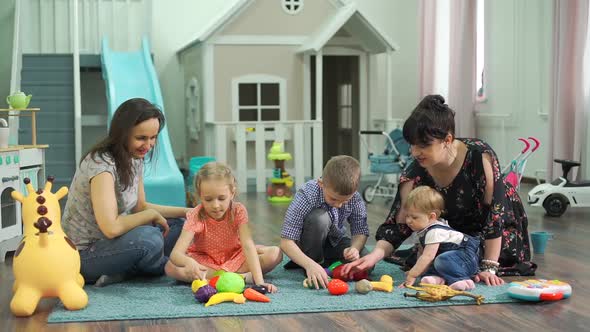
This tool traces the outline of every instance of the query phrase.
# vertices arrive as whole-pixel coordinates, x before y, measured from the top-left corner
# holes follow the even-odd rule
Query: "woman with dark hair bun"
[[[489,285],[499,285],[505,283],[499,276],[534,275],[536,265],[530,261],[530,248],[528,234],[528,220],[522,202],[515,189],[502,176],[497,156],[491,147],[481,139],[455,138],[455,113],[440,95],[428,95],[420,102],[405,122],[403,129],[404,138],[410,143],[413,160],[401,175],[398,191],[386,221],[379,228],[376,235],[377,245],[371,253],[345,267],[344,272],[369,268],[385,257],[410,269],[417,259],[415,248],[403,257],[396,255],[389,257],[412,232],[406,224],[406,212],[402,207],[409,192],[417,186],[429,186],[441,193],[445,200],[445,211],[441,218],[446,219],[451,227],[466,234],[479,237],[482,242],[480,267],[480,271],[474,278],[476,282],[482,281]]]

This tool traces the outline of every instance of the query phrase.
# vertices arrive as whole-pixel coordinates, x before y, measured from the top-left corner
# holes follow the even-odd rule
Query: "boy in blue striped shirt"
[[[355,261],[368,252],[364,247],[369,234],[365,204],[357,190],[360,182],[360,166],[357,160],[349,156],[335,156],[329,160],[323,170],[321,178],[308,181],[297,192],[286,213],[281,234],[281,249],[292,259],[284,268],[301,268],[305,269],[307,277],[316,287],[326,287],[328,282],[328,276],[323,266],[327,266],[336,261]],[[347,234],[345,220],[350,226],[350,238]]]

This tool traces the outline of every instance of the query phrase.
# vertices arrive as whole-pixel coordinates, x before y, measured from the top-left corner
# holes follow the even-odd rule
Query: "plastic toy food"
[[[216,288],[216,285],[220,277],[219,275],[217,276],[215,276],[209,280],[209,285],[210,285],[215,288]]]
[[[46,297],[58,297],[68,310],[78,310],[83,308],[87,305],[88,297],[83,288],[84,280],[80,273],[80,256],[73,242],[66,237],[61,227],[61,213],[60,206],[58,201],[66,195],[68,191],[66,187],[60,188],[55,194],[51,192],[53,177],[48,177],[47,181],[43,190],[35,191],[28,178],[23,179],[29,196],[23,196],[19,191],[12,191],[11,196],[22,204],[24,236],[15,253],[13,263],[13,271],[15,279],[13,288],[14,294],[10,306],[12,313],[17,316],[30,316],[35,310],[40,299]]]
[[[244,296],[247,300],[259,302],[270,302],[270,298],[269,298],[261,293],[251,288],[247,288],[243,293]]]
[[[328,291],[333,295],[342,295],[347,293],[349,288],[348,284],[345,282],[339,279],[333,279],[329,282],[328,287]]]
[[[313,282],[306,278],[306,279],[303,280],[303,287],[306,288],[311,289],[315,289]],[[332,278],[328,278],[328,281],[332,280],[330,279]],[[320,287],[321,289],[321,286],[318,282],[318,284]]]
[[[196,293],[198,289],[202,287],[203,286],[208,285],[208,281],[207,280],[203,280],[197,279],[198,280],[194,280],[191,285],[191,289],[193,293]]]
[[[231,272],[227,272],[220,275],[215,287],[219,292],[242,293],[244,289],[245,285],[244,278],[240,275],[236,273]]]
[[[569,298],[573,292],[571,286],[567,283],[557,280],[533,279],[519,282],[511,282],[507,292],[510,297],[527,301],[554,301]]]
[[[373,290],[373,287],[370,281],[366,279],[365,279],[358,281],[355,285],[355,289],[358,293],[362,294],[366,294]]]
[[[224,292],[222,293],[218,293],[213,295],[205,305],[205,307],[218,304],[220,303],[232,301],[235,303],[241,304],[245,303],[246,299],[243,294],[233,293],[228,292]]]
[[[479,305],[486,299],[480,295],[476,295],[468,292],[455,290],[446,285],[436,285],[420,283],[420,287],[406,286],[407,288],[412,289],[418,291],[414,294],[404,293],[404,297],[414,297],[425,301],[432,302],[436,302],[446,300],[456,296],[466,296],[471,297],[475,299],[477,304]]]
[[[364,270],[365,271],[358,271],[354,273],[351,274],[349,278],[344,278],[341,274],[341,272],[345,265],[339,265],[332,270],[332,277],[336,279],[339,279],[347,281],[357,281],[365,279],[368,279],[368,271]]]
[[[207,284],[199,288],[195,293],[195,298],[198,302],[203,303],[208,302],[211,297],[217,293],[217,290],[210,285]]]
[[[267,290],[266,286],[260,285],[255,285],[251,287],[250,288],[262,294],[267,294],[268,292],[268,288]]]
[[[380,279],[380,281],[371,281],[372,289],[375,290],[387,292],[392,292],[393,290],[393,279],[391,276],[387,275],[383,275]]]

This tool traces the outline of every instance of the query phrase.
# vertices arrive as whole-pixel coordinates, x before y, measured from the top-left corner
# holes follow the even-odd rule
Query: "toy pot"
[[[10,129],[6,120],[2,118],[0,118],[0,149],[3,148],[7,148],[8,146],[9,135]]]
[[[545,250],[548,240],[553,239],[553,234],[549,232],[543,231],[537,231],[535,232],[531,232],[530,237],[531,235],[531,240],[533,247],[533,252],[536,254],[543,254]]]
[[[25,93],[18,91],[14,93],[13,94],[6,97],[6,101],[11,109],[22,109],[27,108],[31,99],[32,95],[25,95]]]

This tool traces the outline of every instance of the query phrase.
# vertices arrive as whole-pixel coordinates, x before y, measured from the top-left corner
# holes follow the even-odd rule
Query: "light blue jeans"
[[[465,245],[461,245],[461,247],[454,250],[447,251],[437,256],[436,257],[433,263],[423,276],[438,276],[444,279],[448,285],[450,285],[458,281],[470,279],[473,275],[477,273],[479,268],[479,239],[471,236]]]
[[[139,226],[116,238],[99,240],[88,248],[80,251],[81,263],[81,273],[87,283],[93,283],[102,275],[123,275],[130,277],[143,275],[148,276],[159,276],[164,274],[164,267],[173,248],[182,230],[184,219],[167,219],[170,229],[166,238],[163,237],[161,228],[152,226]]]

